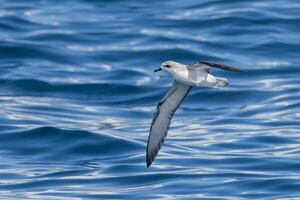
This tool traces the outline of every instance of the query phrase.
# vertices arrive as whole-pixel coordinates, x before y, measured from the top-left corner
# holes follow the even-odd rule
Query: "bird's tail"
[[[225,78],[216,77],[216,81],[214,87],[227,87],[228,85],[229,84],[227,79]]]

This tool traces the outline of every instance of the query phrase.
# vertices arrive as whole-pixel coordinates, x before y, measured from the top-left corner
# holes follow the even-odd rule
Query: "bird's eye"
[[[169,65],[165,65],[166,68],[171,68],[171,66]]]

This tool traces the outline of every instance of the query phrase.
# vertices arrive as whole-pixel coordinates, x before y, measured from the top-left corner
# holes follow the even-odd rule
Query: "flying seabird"
[[[151,126],[147,144],[146,156],[147,168],[151,165],[157,154],[167,134],[170,124],[172,117],[179,106],[191,89],[193,87],[224,87],[228,86],[228,81],[226,78],[216,77],[210,74],[210,68],[218,68],[224,70],[235,72],[241,72],[245,70],[230,66],[207,61],[199,62],[189,65],[187,65],[172,61],[167,61],[162,63],[160,67],[153,72],[155,72],[163,70],[168,72],[175,79],[172,86],[158,104],[155,111],[153,120]]]

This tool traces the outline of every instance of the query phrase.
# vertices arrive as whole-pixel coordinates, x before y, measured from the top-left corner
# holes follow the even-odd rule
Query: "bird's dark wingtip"
[[[237,67],[236,67],[223,64],[216,63],[214,62],[206,61],[202,61],[198,63],[203,64],[208,65],[208,66],[217,68],[233,72],[246,72],[248,71]]]
[[[149,156],[148,145],[147,143],[146,159],[146,164],[148,169],[152,163],[151,156]]]
[[[152,162],[147,156],[147,163],[146,161],[147,167],[148,169],[152,163]]]

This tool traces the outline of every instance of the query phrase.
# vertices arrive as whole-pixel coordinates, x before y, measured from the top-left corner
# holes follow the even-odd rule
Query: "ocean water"
[[[255,0],[251,1],[237,0],[167,1],[111,0],[68,0],[64,1],[50,0],[0,0],[0,195],[0,199],[194,199],[300,199],[300,10],[300,2],[295,0]],[[238,66],[249,71],[242,73],[233,73],[217,70],[211,73],[230,79],[230,87],[224,89],[204,88],[194,88],[175,114],[165,142],[152,166],[147,169],[145,161],[146,146],[150,125],[156,105],[172,83],[172,78],[164,73],[152,73],[165,60],[173,60],[187,64],[207,60]]]

